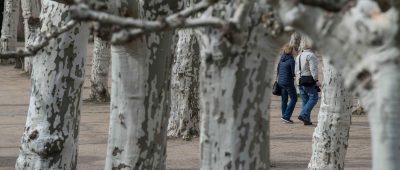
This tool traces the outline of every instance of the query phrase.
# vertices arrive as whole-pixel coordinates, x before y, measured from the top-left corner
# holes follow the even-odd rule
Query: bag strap
[[[302,73],[301,68],[301,57],[302,55],[300,53],[299,58],[299,67],[300,75],[301,77],[301,71]]]

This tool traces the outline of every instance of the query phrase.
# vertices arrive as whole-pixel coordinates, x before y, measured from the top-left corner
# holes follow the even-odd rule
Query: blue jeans
[[[313,108],[318,102],[318,92],[316,87],[315,85],[313,86],[299,86],[300,96],[301,94],[302,100],[302,110],[300,114],[301,117],[305,120],[311,122],[310,115],[311,115],[311,111]]]
[[[281,104],[282,118],[287,119],[285,120],[290,120],[291,117],[297,101],[297,95],[295,87],[290,87],[280,86],[281,88],[281,100],[282,100]],[[288,106],[288,103],[288,97],[290,97],[290,102]]]

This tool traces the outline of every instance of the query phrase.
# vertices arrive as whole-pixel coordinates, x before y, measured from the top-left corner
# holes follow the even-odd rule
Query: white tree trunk
[[[348,142],[350,126],[352,99],[352,93],[345,89],[342,76],[333,67],[326,58],[323,58],[324,67],[323,68],[324,79],[322,91],[321,107],[318,116],[318,124],[313,135],[312,156],[309,164],[308,169],[318,170],[325,169],[329,170],[330,169],[340,170],[344,169],[344,163]]]
[[[61,35],[56,39],[50,41],[48,46],[34,57],[32,61],[33,66],[32,79],[32,90],[25,129],[22,137],[21,144],[20,153],[16,162],[15,169],[76,169],[78,149],[78,138],[80,115],[82,87],[84,80],[84,67],[86,52],[88,33],[87,24],[82,23],[69,31]],[[71,6],[49,0],[43,0],[43,9],[40,16],[41,24],[41,32],[64,24],[70,20],[68,9]]]
[[[95,35],[94,42],[93,58],[92,61],[91,85],[90,100],[91,100],[99,102],[107,102],[110,100],[110,96],[108,88],[108,76],[111,56],[110,49],[110,43],[96,36]]]
[[[172,53],[172,31],[162,33],[154,33],[146,35],[129,44],[118,46],[112,46],[111,52],[112,56],[112,83],[111,106],[110,128],[105,169],[165,169],[167,127],[168,121],[170,93],[169,84]],[[178,1],[146,0],[140,0],[138,5],[136,1],[128,1],[128,4],[115,1],[119,10],[119,15],[125,16],[138,17],[134,10],[125,10],[125,7],[134,9],[140,7],[140,18],[155,20],[161,15],[161,12],[171,13],[174,8],[178,6]]]
[[[199,79],[200,56],[199,47],[194,31],[191,29],[185,29],[183,30],[179,30],[179,40],[177,44],[175,59],[173,63],[171,81],[171,109],[168,127],[168,131],[167,135],[170,137],[182,137],[185,139],[189,139],[193,136],[199,136],[199,113],[200,115],[199,106],[199,94],[198,90],[199,82],[198,77]]]
[[[353,105],[353,108],[356,108],[352,111],[352,115],[365,115],[367,114],[362,105],[361,104],[360,100],[356,100],[358,101],[356,106],[354,107]]]
[[[5,52],[6,51],[14,51],[16,50],[17,42],[17,32],[19,17],[20,0],[5,0],[4,3],[3,21],[2,26],[0,42],[1,51]]]
[[[24,20],[25,48],[31,46],[35,38],[38,35],[40,27],[39,18],[40,11],[41,5],[41,1],[39,0],[21,0],[22,15]],[[31,73],[32,69],[31,58],[29,57],[25,57],[24,62],[24,71],[28,73]]]
[[[355,6],[344,6],[343,11],[336,14],[332,13],[328,14],[320,8],[294,4],[288,0],[275,0],[276,5],[274,9],[279,10],[280,17],[284,23],[291,25],[296,29],[309,35],[312,39],[316,41],[316,45],[325,53],[331,56],[331,63],[341,72],[344,77],[346,87],[356,92],[369,115],[372,139],[373,169],[378,170],[393,170],[400,169],[400,96],[398,92],[400,91],[400,47],[400,1],[386,1],[392,8],[384,8],[371,0],[359,0]],[[340,5],[342,4],[332,0],[324,0],[324,3]],[[321,8],[333,7],[330,5],[326,5]]]
[[[250,1],[248,12],[246,12],[240,20],[241,32],[237,32],[231,27],[224,31],[206,28],[200,32],[201,38],[201,58],[200,81],[201,130],[200,140],[201,146],[201,169],[206,170],[233,169],[269,169],[269,111],[271,88],[275,60],[283,41],[266,34],[265,30],[258,21],[261,16],[266,10],[263,5]],[[212,10],[207,11],[207,16],[212,14],[228,19],[238,7],[239,1],[223,1]]]

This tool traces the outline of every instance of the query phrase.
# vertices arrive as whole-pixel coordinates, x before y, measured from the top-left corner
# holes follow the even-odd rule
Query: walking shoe
[[[303,122],[307,122],[306,121],[302,116],[298,116],[298,119]]]
[[[289,120],[282,118],[281,118],[282,122],[288,124],[292,124],[295,123],[291,120]]]
[[[313,125],[313,123],[309,121],[304,121],[304,125]]]

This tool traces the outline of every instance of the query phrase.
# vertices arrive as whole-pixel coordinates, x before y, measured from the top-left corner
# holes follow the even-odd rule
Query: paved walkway
[[[11,66],[4,66],[0,65],[0,161],[0,170],[9,170],[14,169],[15,160],[19,152],[20,138],[25,124],[30,92],[30,81],[28,77],[20,71],[15,69]],[[292,125],[282,124],[279,119],[279,98],[273,97],[271,122],[271,153],[272,169],[280,170],[295,169],[306,169],[311,153],[311,146],[312,134],[315,126],[307,127],[303,126],[299,121]],[[83,109],[81,120],[80,132],[79,159],[78,169],[83,170],[92,170],[103,169],[108,130],[109,108],[108,104],[100,104],[84,103],[82,107]],[[365,170],[370,169],[371,165],[369,129],[366,116],[354,116],[350,134],[350,140],[346,162],[346,169],[356,169]],[[174,139],[176,140],[168,140],[167,155],[167,169],[199,169],[199,149],[198,138],[188,142]],[[84,97],[88,98],[89,82],[85,83]],[[317,120],[318,108],[313,111],[313,121]],[[300,108],[297,106],[294,116],[296,116]],[[89,66],[88,64],[86,73],[90,75]]]

